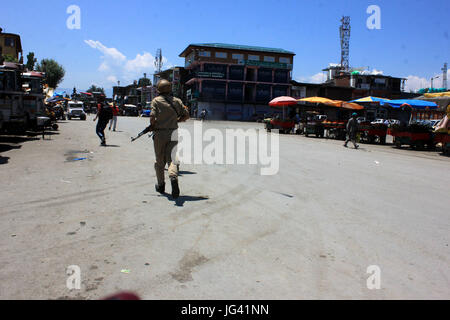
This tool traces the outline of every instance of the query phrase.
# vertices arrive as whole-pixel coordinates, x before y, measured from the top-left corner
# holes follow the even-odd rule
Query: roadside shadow
[[[23,146],[19,145],[17,146],[6,144],[0,144],[0,152],[4,152],[14,149],[19,149]]]
[[[7,164],[10,158],[11,157],[6,157],[0,156],[0,165],[5,164]]]
[[[179,175],[188,175],[197,174],[197,172],[187,171],[179,171]]]
[[[112,147],[117,148],[121,146],[117,145],[110,145],[108,144],[103,147]]]
[[[190,175],[197,174],[197,172],[187,171],[179,171],[178,174],[179,176],[186,175]],[[166,168],[163,170],[168,171],[168,169]]]
[[[40,140],[40,138],[32,137],[14,136],[1,136],[0,139],[0,143],[14,143],[16,144],[25,142],[29,141],[33,141]]]
[[[45,134],[46,135],[60,135],[60,134],[59,132],[51,131],[45,131],[44,135]],[[42,134],[42,133],[43,132],[39,133],[40,134]]]
[[[173,202],[175,202],[175,206],[182,207],[183,207],[184,203],[187,202],[191,202],[207,200],[210,198],[206,196],[196,196],[182,195],[175,199],[171,196],[171,194],[166,193],[159,195],[165,197],[169,200]]]

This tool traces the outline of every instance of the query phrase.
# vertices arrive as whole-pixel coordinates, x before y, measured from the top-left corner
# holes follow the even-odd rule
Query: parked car
[[[139,114],[137,106],[130,104],[125,104],[123,108],[123,115],[126,116],[139,116]]]
[[[314,117],[314,121],[322,122],[326,120],[327,119],[327,115],[317,115]]]
[[[85,114],[83,103],[79,101],[69,101],[67,109],[67,119],[70,120],[73,118],[78,118],[81,120],[86,120],[86,112]]]
[[[433,128],[437,126],[441,121],[441,119],[439,120],[430,120],[431,124]]]
[[[388,121],[389,125],[400,125],[400,121],[396,119],[389,119]]]
[[[364,117],[358,117],[357,120],[358,123],[366,122],[366,118]]]
[[[388,121],[384,119],[375,119],[375,120],[370,123],[373,124],[385,124],[385,121]]]

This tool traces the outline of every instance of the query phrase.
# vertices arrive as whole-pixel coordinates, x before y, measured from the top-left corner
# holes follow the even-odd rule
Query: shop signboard
[[[214,72],[198,72],[195,74],[199,77],[204,78],[218,78],[222,79],[225,78],[225,74],[224,73]]]
[[[241,60],[237,63],[242,64],[249,66],[255,66],[273,68],[288,69],[292,69],[293,67],[293,65],[292,64],[280,63],[263,61],[245,60]]]

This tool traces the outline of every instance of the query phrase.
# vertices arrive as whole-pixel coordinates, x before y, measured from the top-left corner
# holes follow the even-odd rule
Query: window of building
[[[193,63],[194,62],[195,56],[194,52],[191,52],[185,59],[185,66],[187,67]]]
[[[274,97],[283,96],[287,95],[288,89],[288,87],[284,86],[274,86],[273,89],[273,95]]]
[[[232,55],[232,59],[241,60],[245,59],[244,58],[244,55],[243,54],[239,54],[235,53],[233,54]]]
[[[204,57],[211,57],[211,52],[209,51],[199,51],[198,54],[199,56]]]
[[[248,60],[257,61],[261,60],[259,59],[261,58],[257,55],[248,55]]]
[[[289,81],[289,74],[287,70],[279,69],[281,70],[275,70],[274,81],[274,82],[279,83],[288,83]]]
[[[279,60],[280,63],[290,64],[291,63],[290,58],[282,57],[280,57]]]
[[[229,79],[234,80],[244,80],[244,67],[240,66],[230,66],[229,69]]]
[[[242,83],[229,82],[228,87],[228,99],[230,100],[237,101],[241,101],[243,98],[243,87]]]
[[[226,84],[225,82],[217,81],[203,81],[202,88],[202,97],[205,98],[215,100],[224,100],[225,98],[226,88]]]
[[[275,62],[275,57],[269,56],[264,56],[264,61],[267,62]]]
[[[5,46],[8,47],[14,47],[15,45],[15,43],[14,38],[7,38],[9,37],[5,38]]]
[[[227,53],[225,52],[215,52],[215,57],[217,58],[221,58],[226,59],[227,57]]]
[[[270,85],[258,85],[256,88],[256,101],[261,102],[268,102],[270,99],[271,92],[271,88]]]
[[[261,69],[258,69],[257,81],[260,82],[272,82],[272,69],[263,68],[259,68]]]

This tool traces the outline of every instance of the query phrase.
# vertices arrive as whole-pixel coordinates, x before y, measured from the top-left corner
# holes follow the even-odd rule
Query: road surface
[[[449,252],[450,233],[449,198],[450,159],[436,152],[399,150],[390,146],[362,145],[360,150],[342,147],[342,141],[311,138],[295,135],[280,135],[280,169],[277,175],[261,176],[259,165],[181,164],[181,197],[176,201],[155,192],[154,158],[152,141],[145,136],[133,143],[129,140],[148,124],[148,118],[118,118],[118,132],[107,132],[108,147],[100,147],[91,115],[87,121],[61,121],[59,132],[45,138],[0,138],[1,207],[0,212],[0,299],[97,299],[122,290],[131,290],[144,299],[450,299]],[[254,123],[206,121],[203,128],[256,128],[262,125]],[[81,288],[69,290],[66,284],[68,266],[80,267]],[[378,276],[381,289],[368,289],[367,280]],[[191,120],[181,126],[191,131],[195,121]],[[367,273],[369,266],[378,266],[380,273]]]

